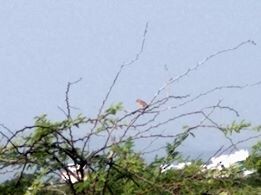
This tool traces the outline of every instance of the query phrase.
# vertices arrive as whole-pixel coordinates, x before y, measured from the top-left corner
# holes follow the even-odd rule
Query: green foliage
[[[84,192],[87,194],[98,194],[102,193],[109,194],[123,194],[127,195],[134,194],[164,194],[168,195],[175,194],[220,194],[218,195],[225,194],[260,194],[261,186],[257,181],[257,177],[254,175],[246,178],[242,176],[238,167],[233,167],[228,169],[218,170],[206,170],[202,168],[202,161],[194,161],[191,165],[187,166],[183,169],[179,170],[172,169],[164,172],[161,172],[159,168],[161,164],[167,160],[164,158],[156,158],[152,163],[148,164],[141,158],[140,154],[135,152],[133,149],[133,142],[129,139],[125,144],[115,145],[112,149],[115,155],[115,159],[111,166],[104,167],[89,175],[90,176],[85,182],[77,184],[79,192]]]
[[[260,178],[261,176],[261,141],[257,142],[252,148],[252,153],[247,159],[245,163],[245,164],[248,169],[252,169],[257,170],[257,172]],[[261,178],[260,181],[261,183]]]
[[[123,109],[123,105],[120,101],[120,103],[114,104],[109,107],[105,112],[107,114],[114,115],[118,114],[116,113],[120,111]]]
[[[96,129],[96,133],[99,133],[107,129],[108,128],[115,126],[117,126],[116,122],[115,122],[117,118],[115,116],[117,113],[123,110],[123,105],[121,102],[116,104],[111,105],[108,109],[106,109],[105,113],[100,116],[100,126]]]
[[[165,163],[171,163],[180,158],[179,152],[177,150],[180,145],[185,141],[190,134],[188,131],[186,131],[178,135],[177,136],[172,143],[167,143],[166,147],[167,157],[165,159]]]
[[[31,186],[32,182],[34,181],[35,177],[33,174],[25,174],[27,175],[23,175],[22,180],[21,178],[18,184],[18,181],[19,177],[13,178],[15,179],[8,180],[1,184],[0,185],[0,191],[2,195],[23,195],[26,191],[29,186]]]
[[[240,133],[241,130],[245,128],[247,128],[251,126],[251,124],[246,122],[243,120],[239,122],[234,121],[229,125],[226,126],[223,130],[225,134],[226,135],[230,135],[235,132],[236,133]]]
[[[114,157],[113,161],[112,161],[104,156],[100,158],[99,162],[96,167],[95,171],[88,174],[88,179],[81,183],[76,184],[77,190],[79,194],[83,192],[87,194],[93,193],[98,194],[102,192],[106,192],[107,193],[112,192],[116,194],[132,194],[136,188],[139,178],[145,170],[145,163],[139,154],[133,151],[133,143],[131,139],[128,139],[125,143],[117,145],[113,145],[111,149],[110,154],[112,152]]]
[[[204,170],[202,161],[193,161],[191,165],[186,166],[181,170],[174,169],[162,171],[161,166],[163,165],[182,162],[182,157],[178,149],[189,136],[195,136],[191,131],[189,126],[184,127],[184,131],[176,135],[173,141],[166,145],[166,156],[159,158],[156,156],[153,162],[148,163],[143,158],[142,154],[134,150],[134,140],[130,137],[126,136],[123,141],[108,144],[111,137],[111,130],[117,130],[118,126],[117,115],[123,108],[122,104],[118,103],[111,106],[95,120],[88,120],[79,114],[76,118],[67,117],[64,121],[54,121],[50,120],[44,115],[35,118],[35,124],[31,133],[16,137],[4,147],[2,146],[0,152],[0,166],[5,167],[14,167],[18,169],[25,168],[24,173],[33,171],[34,175],[24,175],[21,180],[15,179],[6,182],[0,185],[1,194],[16,194],[35,195],[62,194],[62,193],[78,195],[91,194],[121,194],[125,195],[138,194],[160,194],[167,195],[176,194],[180,195],[193,194],[261,194],[261,142],[258,142],[253,148],[253,152],[243,165],[243,169],[252,169],[257,170],[257,173],[246,177],[242,177],[242,167],[232,167],[228,169],[218,170]],[[90,134],[85,136],[86,140],[90,139],[90,136],[108,134],[108,142],[100,149],[92,151],[90,150],[82,150],[82,146],[76,145],[72,138],[71,130],[87,123],[95,126]],[[70,162],[79,165],[80,169],[77,168],[77,173],[81,172],[83,178],[79,177],[76,183],[69,182],[61,184],[57,184],[62,180],[51,174],[63,171],[69,171],[66,166]],[[249,123],[242,121],[238,123],[234,122],[223,129],[226,136],[235,132],[239,133],[242,129],[250,127]],[[55,185],[51,185],[49,181],[53,181]],[[19,184],[16,189],[17,181]],[[259,127],[255,129],[259,131]]]
[[[31,184],[27,189],[24,195],[36,195],[40,193],[38,192],[41,192],[44,187],[43,178],[46,173],[46,170],[42,169],[39,172],[39,173],[35,179],[34,177],[34,181],[33,179]]]

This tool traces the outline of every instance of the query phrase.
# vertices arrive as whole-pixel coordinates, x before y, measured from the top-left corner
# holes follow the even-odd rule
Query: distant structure
[[[217,169],[222,170],[224,168],[228,168],[237,163],[245,161],[249,156],[249,152],[246,150],[239,150],[234,153],[230,154],[227,154],[221,155],[217,157],[212,157],[211,159],[211,163],[205,167],[207,167],[207,169]]]
[[[216,157],[212,157],[209,164],[202,167],[205,169],[220,170],[220,171],[226,168],[229,168],[233,166],[238,166],[240,167],[242,162],[243,162],[249,157],[249,153],[247,150],[241,149],[243,150],[239,150],[234,153],[230,154],[224,154]],[[185,168],[187,166],[191,165],[191,162],[183,162],[183,163],[167,165],[161,165],[161,172],[163,172],[167,171],[171,169],[177,169],[177,170]],[[246,170],[242,169],[242,172],[243,176],[247,176],[257,171],[255,170]]]
[[[78,172],[79,170],[79,165],[76,165],[72,163],[71,163],[67,165],[68,172],[64,171],[62,171],[61,175],[61,179],[66,182],[70,180],[71,180],[72,183],[75,183],[82,179],[81,176],[82,175]]]

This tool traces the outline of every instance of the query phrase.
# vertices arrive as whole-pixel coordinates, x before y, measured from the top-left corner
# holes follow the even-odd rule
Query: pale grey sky
[[[180,1],[144,1],[138,0],[126,1],[106,0],[94,1],[67,0],[61,1],[46,0],[38,1],[19,0],[15,1],[0,1],[0,117],[0,121],[12,129],[18,129],[33,122],[33,117],[45,112],[53,119],[61,119],[63,115],[57,106],[64,106],[64,94],[67,82],[76,80],[82,76],[82,81],[72,89],[71,100],[73,105],[80,108],[80,111],[88,116],[95,113],[120,65],[134,57],[139,49],[146,21],[150,23],[143,54],[138,62],[124,70],[109,102],[117,102],[122,101],[127,109],[134,109],[136,98],[150,99],[159,87],[165,83],[170,75],[175,76],[181,74],[188,68],[212,53],[220,50],[232,47],[243,41],[251,39],[256,42],[257,46],[247,45],[235,51],[216,57],[196,72],[176,85],[172,90],[173,94],[186,93],[196,94],[220,85],[233,85],[252,83],[261,80],[260,73],[261,51],[261,0],[248,0],[190,1],[186,0]],[[198,103],[205,105],[215,104],[219,99],[223,99],[224,104],[232,106],[241,112],[241,119],[246,119],[256,124],[260,124],[260,85],[249,89],[241,90],[226,90],[214,94]],[[203,132],[201,141],[187,143],[191,149],[212,149],[221,143],[221,136],[207,132]],[[236,119],[230,116],[218,115],[217,120],[224,121]],[[168,66],[169,72],[164,71],[164,65]],[[204,145],[202,139],[207,140]]]

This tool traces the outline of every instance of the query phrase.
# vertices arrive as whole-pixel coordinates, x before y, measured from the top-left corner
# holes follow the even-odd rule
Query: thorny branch
[[[222,90],[229,89],[243,89],[247,87],[253,87],[261,84],[261,81],[252,84],[219,86],[200,93],[192,98],[189,94],[178,95],[168,94],[164,97],[159,96],[166,88],[184,78],[189,76],[192,72],[197,70],[203,65],[213,58],[228,52],[234,51],[247,44],[255,45],[255,42],[250,40],[242,42],[236,46],[228,49],[221,50],[210,55],[178,76],[170,78],[168,82],[156,92],[146,107],[134,110],[126,113],[122,112],[120,108],[115,108],[108,111],[104,109],[113,89],[117,83],[122,72],[126,67],[132,65],[138,61],[144,50],[148,27],[148,23],[146,23],[140,48],[135,57],[128,62],[121,65],[108,90],[102,102],[97,115],[93,118],[79,117],[73,119],[71,109],[73,108],[70,103],[70,90],[73,85],[81,81],[81,79],[67,84],[65,95],[66,110],[58,107],[66,116],[65,121],[52,123],[44,117],[40,117],[35,125],[27,126],[17,131],[13,131],[1,123],[0,126],[4,131],[0,131],[1,137],[0,160],[0,170],[4,171],[12,166],[21,173],[20,178],[29,167],[45,167],[50,175],[52,174],[68,176],[67,182],[71,188],[72,192],[76,195],[76,191],[73,184],[73,178],[80,182],[91,173],[96,171],[102,162],[107,169],[106,180],[104,184],[103,193],[108,189],[107,185],[109,174],[112,169],[119,169],[112,159],[118,155],[113,150],[113,146],[126,142],[130,137],[133,141],[145,139],[152,140],[144,149],[143,154],[148,153],[147,149],[158,139],[174,139],[182,136],[193,135],[193,132],[199,128],[216,129],[222,132],[231,144],[230,148],[235,147],[241,143],[257,137],[253,137],[234,143],[232,139],[225,134],[226,128],[218,123],[212,117],[213,114],[221,110],[231,112],[238,117],[239,113],[236,109],[226,105],[222,105],[221,99],[217,104],[197,109],[193,111],[178,113],[171,113],[167,116],[163,115],[164,111],[171,111],[200,100],[203,97]],[[185,120],[192,117],[196,117],[197,123],[182,129],[177,125],[179,120]],[[75,128],[79,128],[84,132],[83,136],[79,137]],[[171,132],[167,130],[167,124],[172,124],[174,128]],[[154,152],[166,147],[161,145],[159,148],[148,152]],[[71,166],[77,169],[76,173],[71,170]],[[96,141],[99,137],[102,141]],[[171,101],[175,99],[175,104]]]
[[[120,67],[114,78],[112,83],[109,88],[108,92],[106,94],[104,99],[103,100],[98,112],[97,117],[98,118],[100,118],[101,115],[105,105],[113,89],[117,82],[120,75],[124,69],[125,68],[133,64],[139,60],[141,55],[142,55],[144,48],[147,34],[148,30],[148,27],[149,23],[147,22],[145,26],[145,29],[143,33],[143,36],[140,48],[138,52],[135,57],[128,62],[127,63],[123,63]],[[84,151],[91,135],[93,134],[93,132],[97,126],[98,122],[98,120],[97,119],[94,123],[92,130],[91,128],[91,133],[88,135],[86,140],[84,144],[82,152]]]
[[[205,58],[197,63],[197,64],[192,67],[187,69],[184,73],[179,75],[175,77],[171,77],[168,82],[159,89],[154,96],[151,101],[152,102],[159,96],[161,92],[165,90],[168,86],[179,81],[185,77],[189,76],[189,74],[195,71],[201,67],[203,65],[213,58],[214,58],[222,54],[229,52],[234,51],[247,44],[257,45],[256,44],[253,40],[242,41],[241,43],[234,47],[222,50],[221,50],[210,55]]]
[[[127,63],[123,63],[120,67],[120,68],[116,74],[112,83],[104,99],[103,100],[98,113],[98,116],[100,116],[105,105],[118,79],[120,75],[124,68],[133,64],[139,60],[141,55],[143,52],[145,44],[147,34],[148,30],[148,23],[147,21],[143,35],[143,37],[139,52],[137,53],[135,57],[128,62]]]

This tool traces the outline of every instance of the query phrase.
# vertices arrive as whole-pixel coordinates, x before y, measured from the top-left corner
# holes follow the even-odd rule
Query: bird
[[[145,109],[149,106],[148,105],[145,101],[141,99],[137,99],[136,102],[137,105],[139,109]]]

